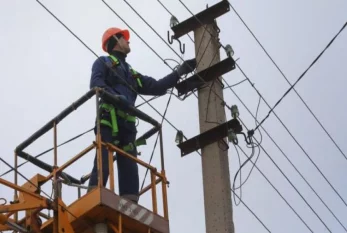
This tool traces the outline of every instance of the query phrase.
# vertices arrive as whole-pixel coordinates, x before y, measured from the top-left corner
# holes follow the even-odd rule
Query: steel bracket
[[[222,0],[222,1],[210,7],[203,11],[202,11],[195,15],[180,23],[179,23],[171,28],[173,30],[174,34],[173,38],[177,39],[186,34],[202,26],[201,25],[201,24],[205,25],[206,24],[213,23],[214,20],[218,17],[224,14],[229,11],[230,11],[229,2],[226,0]]]
[[[178,96],[181,96],[200,87],[205,84],[205,83],[213,80],[234,69],[235,69],[235,62],[232,57],[229,57],[224,60],[203,70],[192,76],[176,84],[175,88],[176,88],[178,92]],[[200,80],[203,79],[204,81]]]
[[[238,120],[236,119],[232,119],[228,121],[202,133],[202,134],[196,136],[188,140],[177,145],[181,150],[181,157],[183,157],[191,153],[208,145],[218,141],[228,136],[228,129],[232,129],[233,131],[237,133],[241,133],[242,131],[242,126]]]

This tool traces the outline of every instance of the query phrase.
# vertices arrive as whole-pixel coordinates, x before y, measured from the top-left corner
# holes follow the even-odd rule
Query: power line
[[[235,195],[233,195],[234,199],[234,202],[237,207],[241,202],[242,198],[242,171],[243,170],[239,169],[240,170],[239,174],[240,172],[239,178],[240,176],[240,196],[237,196],[240,201],[239,202],[238,204],[236,201]],[[241,164],[241,159],[240,154],[235,144],[233,143],[234,146],[237,154],[239,165],[239,167],[243,166]],[[234,178],[233,188],[230,189],[233,191],[234,194],[234,190],[235,180]]]
[[[161,96],[155,96],[153,97],[148,100],[147,100],[140,104],[135,107],[138,108],[145,104],[147,104],[149,102],[153,101],[153,100],[158,98]]]
[[[294,185],[293,188],[295,188],[299,194],[309,206],[316,215],[321,221],[330,232],[329,228],[326,225],[318,215],[309,204],[298,191],[295,187]],[[184,7],[199,21],[184,3],[180,0],[179,0]],[[201,22],[199,23],[203,26],[204,26]],[[212,35],[210,32],[209,33]],[[287,178],[286,175],[285,177]],[[291,183],[289,180],[288,181]]]
[[[151,30],[168,46],[183,62],[183,60],[175,50],[167,43],[165,39],[163,39],[155,29],[138,13],[127,0],[123,0],[137,15],[147,26],[151,28]],[[115,12],[116,11],[111,7],[103,0],[101,1],[119,18],[138,36],[142,41],[144,41],[129,24],[125,22],[125,21],[120,15]],[[207,82],[197,73],[194,74],[202,81],[202,82],[206,84]],[[214,93],[221,101],[225,103],[222,97],[220,97],[214,90]],[[147,46],[153,51],[154,51],[154,49],[146,43]],[[159,55],[158,57],[165,62]],[[155,53],[157,54],[156,51]]]
[[[247,81],[247,79],[244,79],[236,83],[229,86],[224,87],[224,89],[230,88],[238,85],[244,82],[245,81]]]
[[[113,13],[129,27],[141,40],[145,43],[147,47],[151,49],[157,56],[159,58],[167,65],[166,61],[140,36],[122,17],[109,5],[103,0],[102,1]],[[175,50],[170,47],[167,43],[158,33],[140,14],[128,3],[126,2],[137,15],[147,24],[168,47],[183,61],[183,60]],[[196,76],[203,81],[205,83],[206,83],[199,75]],[[221,100],[222,98],[216,94]],[[173,70],[171,67],[170,68]]]
[[[160,4],[171,16],[175,17],[168,9],[160,0],[157,0]],[[188,33],[187,35],[194,44],[194,41]]]
[[[189,11],[192,16],[197,20],[202,27],[204,27],[205,31],[206,29],[207,31],[211,36],[212,37],[216,38],[219,44],[224,48],[225,48],[225,46],[221,44],[216,36],[211,33],[211,32],[207,30],[207,28],[194,14],[181,0],[178,1],[185,7],[187,11]],[[218,31],[213,28],[214,31],[218,33]]]
[[[99,56],[87,45],[70,29],[56,16],[43,4],[38,0],[35,0],[52,16],[64,27],[78,40],[92,53],[97,57],[99,58]],[[137,93],[140,98],[141,98],[155,111],[162,117],[164,116],[154,107],[141,95],[131,86],[127,83],[126,83],[129,87],[130,88]],[[178,130],[165,116],[165,121],[176,130],[178,131]],[[111,71],[115,72],[114,69],[111,69]],[[123,76],[118,76],[121,78],[125,81],[122,77]],[[187,138],[183,135],[186,140]],[[145,40],[144,43],[146,43]],[[159,54],[158,56],[160,57]],[[140,38],[141,40],[141,37]]]
[[[347,230],[345,227],[337,217],[334,213],[323,200],[320,196],[310,184],[300,171],[299,171],[293,163],[282,149],[276,142],[263,126],[260,126],[261,128],[266,134],[274,144],[279,150],[281,153],[291,165],[300,176],[310,188],[319,199],[322,203],[328,210],[339,223],[345,230],[346,232]],[[255,120],[257,121],[257,119],[252,113],[250,110],[237,94],[231,87],[230,89],[233,93],[238,99],[241,103]],[[224,79],[224,81],[228,86],[228,84]]]
[[[274,113],[277,118],[279,119],[282,124],[287,130],[288,132],[297,143],[300,147],[305,153],[309,158],[311,161],[322,175],[329,184],[331,187],[335,192],[342,200],[345,204],[346,205],[347,205],[344,200],[334,187],[331,184],[327,179],[323,173],[322,173],[318,167],[309,156],[303,148],[298,142],[288,129],[283,123],[277,115],[277,114]],[[253,88],[255,89],[258,94],[270,108],[270,107],[266,101],[259,92],[250,81],[249,79],[241,69],[237,63],[236,64],[241,71],[245,77],[250,83]],[[180,0],[179,0],[184,7],[194,16],[194,15],[186,5]],[[338,35],[336,35],[334,39],[329,43],[327,47],[331,46],[330,45],[333,41]],[[314,62],[325,52],[323,51]],[[202,26],[204,26],[196,17],[195,15],[195,18],[199,21]],[[347,23],[346,23],[339,33],[341,32],[346,25]],[[260,127],[258,126],[261,126],[261,122],[256,128],[256,129]],[[308,70],[304,71],[307,72],[307,71]],[[209,33],[212,35],[210,32]],[[311,65],[312,66],[314,63]],[[225,81],[224,78],[223,80]]]
[[[329,232],[331,232],[331,231],[322,219],[313,208],[299,191],[294,185],[291,181],[285,174],[282,170],[277,164],[263,147],[258,141],[255,137],[254,138],[259,146],[265,153],[272,162],[280,172],[294,189],[299,195],[306,204],[316,216]],[[251,161],[250,156],[248,160]],[[247,128],[245,124],[244,126]]]
[[[283,122],[279,116],[273,111],[274,116],[276,117],[289,134],[296,143],[315,167],[323,177],[329,185],[333,190],[336,193],[346,206],[347,206],[347,204],[343,198],[323,173],[303,147],[298,141],[287,127]],[[236,62],[237,67],[239,68],[241,72],[249,82],[251,85],[262,99],[263,99],[264,103],[270,108],[271,108],[267,101],[265,99],[260,93],[257,89],[252,83],[248,77],[238,64]],[[258,128],[263,125],[261,124],[259,124],[256,128]]]
[[[95,128],[91,128],[93,129],[90,129],[76,136],[75,136],[72,138],[58,145],[57,148],[58,148],[73,141],[82,136],[92,131]],[[49,149],[42,152],[35,156],[35,158],[38,158],[47,153],[53,150],[55,148],[53,147]],[[13,171],[13,169],[9,169],[9,170],[0,175],[0,177],[2,177],[12,171]],[[24,165],[30,161],[26,161],[16,167],[18,168]]]
[[[10,169],[15,170],[17,174],[18,174],[29,183],[35,187],[36,188],[40,190],[47,198],[49,200],[53,202],[54,200],[44,191],[30,180],[28,178],[18,171],[19,170],[15,168],[8,163],[3,159],[0,156],[0,160],[7,165]],[[72,212],[59,203],[57,203],[57,204],[70,214],[76,219],[78,219]],[[93,228],[86,220],[82,219],[82,220],[88,228],[93,229]]]
[[[52,15],[61,23],[62,23],[59,19],[52,14],[45,6],[38,1],[48,12]],[[65,27],[78,39],[88,48],[86,44],[81,41],[76,35],[63,24],[61,24]],[[247,208],[247,209],[251,211],[253,215],[255,215],[255,217],[259,220],[261,220],[254,214],[255,213],[250,210],[252,209],[250,209],[245,205]],[[165,112],[163,118],[164,119],[167,121],[168,121],[165,117]],[[169,121],[168,123],[175,128]],[[266,226],[260,221],[264,226],[266,229]],[[90,50],[96,55],[91,49]],[[198,150],[197,152],[199,153]],[[245,204],[243,201],[242,202]],[[171,99],[171,96],[170,97]],[[168,108],[168,105],[167,106]],[[166,109],[167,111],[167,108]],[[177,131],[177,128],[176,129]]]
[[[308,225],[302,218],[295,210],[290,204],[283,196],[279,191],[271,182],[263,172],[259,169],[257,165],[250,160],[251,162],[254,166],[261,174],[267,181],[272,187],[279,195],[285,202],[295,214],[307,228],[309,230],[313,233],[313,231]],[[239,145],[237,145],[239,148],[247,158],[249,158],[247,154],[244,151]]]
[[[270,115],[278,105],[284,98],[294,87],[304,76],[308,71],[318,60],[330,46],[347,25],[347,21],[340,30],[333,38],[324,49],[314,60],[310,65],[302,74],[297,80],[294,84],[291,85],[291,86],[277,102],[270,110],[266,117],[265,117],[255,129],[256,130]],[[345,157],[346,158],[347,160],[347,157]]]
[[[236,173],[234,177],[233,188],[234,189],[236,190],[239,189],[241,190],[242,186],[246,183],[250,176],[254,168],[254,166],[253,165],[249,172],[249,173],[246,178],[243,182],[241,182],[240,186],[235,188],[235,182],[238,174],[239,172],[241,176],[241,169],[254,157],[255,153],[255,148],[258,147],[259,147],[258,143],[256,147],[254,142],[253,142],[251,138],[250,138],[252,146],[251,145],[252,152],[250,157],[249,155],[249,159],[246,160],[240,167]],[[255,160],[254,164],[256,164],[260,156],[260,149],[259,149],[257,157]]]
[[[292,85],[284,73],[279,67],[277,64],[267,51],[262,44],[255,35],[239,14],[232,5],[233,4],[229,3],[230,6],[244,25],[248,30],[268,57],[287,82],[290,85]],[[337,148],[345,158],[346,160],[347,158],[347,157],[340,147],[338,145],[331,135],[326,129],[320,121],[317,116],[316,116],[308,105],[295,88],[293,88],[294,91],[306,107],[311,114],[315,119],[331,140],[335,145]]]
[[[171,48],[171,47],[147,21],[136,11],[132,5],[125,0],[124,0],[129,7],[134,11],[147,26],[151,28],[151,29],[167,46],[182,60],[183,60],[175,50]],[[102,1],[113,13],[129,27],[152,51],[156,51],[147,43],[146,43],[144,39],[124,20],[114,9],[103,0]],[[222,97],[221,97],[214,91],[213,91],[216,96],[226,105],[226,104]],[[207,83],[200,75],[196,74],[198,78],[204,82],[205,84]],[[165,65],[166,64],[165,60],[164,60],[155,52],[160,59],[164,61]],[[211,60],[210,67],[212,64],[213,59]],[[212,38],[211,36],[210,40],[210,42]]]
[[[327,181],[330,185],[340,198],[342,198],[336,190],[326,178],[324,175],[311,159],[310,159],[311,161],[321,173],[322,175]],[[248,78],[241,69],[240,69],[245,76],[246,78],[255,89],[261,98],[267,103],[260,93],[259,92],[250,81]],[[297,142],[295,138],[294,138],[290,132],[280,119],[281,118],[278,118],[282,124],[287,130],[296,142]],[[184,3],[180,0],[179,0],[190,13],[194,16],[194,15]],[[299,147],[303,149],[301,145],[299,144],[297,145],[301,146]],[[199,23],[203,26],[204,26],[201,22]],[[309,157],[307,153],[303,150],[307,155]],[[340,222],[336,217],[335,218]],[[332,211],[330,212],[334,215],[332,212]],[[259,126],[258,124],[257,129]],[[344,202],[343,198],[342,201]],[[197,17],[196,19],[198,20]],[[212,35],[210,32],[209,33]],[[226,82],[224,79],[223,80]],[[267,105],[270,107],[268,104]],[[237,66],[237,63],[236,64]]]
[[[268,228],[260,219],[252,210],[248,205],[247,207],[247,204],[237,195],[235,191],[231,189],[231,190],[235,196],[236,195],[239,199],[240,201],[252,214],[262,225],[267,231],[271,233],[271,232]]]
[[[98,57],[98,55],[83,42],[78,36],[74,33],[58,18],[47,8],[40,2],[41,1],[35,0],[49,13],[63,26],[77,39],[89,50],[96,56]],[[177,131],[179,131],[170,121],[155,108],[147,101],[141,95],[137,93],[145,102],[146,103],[161,116],[162,116],[165,121]],[[201,156],[201,155],[197,150],[196,152]],[[185,135],[182,136],[186,139],[187,139]],[[142,38],[138,35],[141,40]],[[146,43],[148,45],[145,41],[142,42]],[[171,100],[171,96],[170,94],[170,98]],[[159,54],[158,56],[160,57]]]
[[[157,144],[159,138],[159,134],[158,132],[156,139],[151,155],[150,159],[148,164],[151,164]],[[161,125],[163,124],[164,118],[167,112],[171,99],[172,95],[170,95],[163,115],[164,117],[162,118]],[[148,170],[149,170],[147,167],[146,171],[142,184],[141,189],[142,191],[145,182],[146,176],[147,178]]]

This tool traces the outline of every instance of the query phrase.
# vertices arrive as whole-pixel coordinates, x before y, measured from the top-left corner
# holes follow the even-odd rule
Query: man
[[[94,62],[92,69],[90,88],[97,87],[103,88],[110,93],[116,95],[121,96],[129,105],[134,106],[138,94],[149,95],[162,95],[166,94],[167,90],[175,85],[182,75],[192,72],[196,67],[196,60],[192,59],[186,61],[170,74],[159,80],[141,74],[132,69],[130,65],[126,62],[127,55],[130,51],[129,42],[130,35],[128,30],[122,30],[118,28],[110,28],[103,33],[102,42],[102,49],[110,55],[101,57]],[[128,115],[111,105],[106,103],[102,103],[101,107],[101,135],[102,141],[116,144],[120,148],[127,148],[127,152],[135,157],[137,156],[136,146],[134,146],[137,131],[135,124],[135,117]],[[136,203],[138,202],[139,184],[138,168],[136,163],[124,156],[117,155],[117,160],[119,187],[119,195],[124,197]],[[102,147],[102,155],[103,185],[106,186],[109,174],[108,157],[108,153],[105,147]],[[98,178],[97,169],[97,161],[95,156],[93,168],[89,183],[89,190],[97,185]]]

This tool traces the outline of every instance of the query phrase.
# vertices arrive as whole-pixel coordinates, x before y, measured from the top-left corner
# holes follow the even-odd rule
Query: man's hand
[[[179,75],[180,76],[185,75],[189,73],[194,71],[196,67],[197,63],[195,58],[193,59],[187,60],[183,62],[179,67],[178,65],[177,72]]]

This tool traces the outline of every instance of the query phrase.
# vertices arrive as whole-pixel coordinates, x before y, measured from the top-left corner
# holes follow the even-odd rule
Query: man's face
[[[118,39],[118,41],[116,45],[116,48],[121,51],[125,54],[128,54],[131,50],[129,44],[130,42],[126,40],[125,39],[123,36],[122,37]]]

